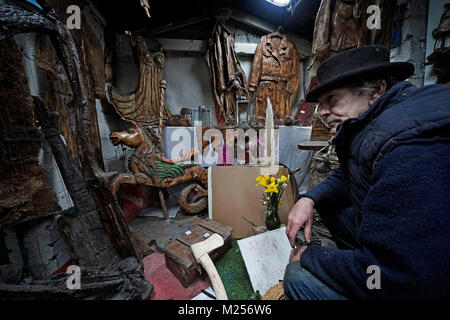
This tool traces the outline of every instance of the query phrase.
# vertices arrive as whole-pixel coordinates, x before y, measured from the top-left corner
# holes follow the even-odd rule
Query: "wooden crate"
[[[209,253],[209,255],[213,261],[215,261],[224,255],[232,246],[231,238],[232,228],[215,221],[209,220],[205,220],[197,225],[192,229],[190,234],[184,234],[168,244],[164,249],[166,266],[171,271],[184,287],[187,287],[201,275],[204,271],[201,266],[196,261],[191,249],[191,246],[196,243],[206,240],[204,236],[206,234],[212,235],[216,232],[224,238],[224,245]]]

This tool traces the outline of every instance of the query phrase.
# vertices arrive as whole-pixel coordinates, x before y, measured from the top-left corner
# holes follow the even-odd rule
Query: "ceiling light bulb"
[[[289,4],[290,0],[273,0],[274,3],[281,6],[285,6],[285,5]]]

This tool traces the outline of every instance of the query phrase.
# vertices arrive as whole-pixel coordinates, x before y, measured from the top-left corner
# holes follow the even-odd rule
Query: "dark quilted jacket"
[[[304,196],[309,197],[316,203],[351,203],[357,216],[359,249],[353,251],[311,246],[303,253],[301,264],[329,286],[351,298],[380,299],[443,298],[450,292],[450,211],[450,87],[441,85],[426,86],[418,88],[407,82],[399,82],[374,103],[365,114],[356,119],[349,119],[339,126],[334,141],[341,166],[335,173]],[[366,283],[369,276],[366,268],[371,265],[378,265],[381,271],[381,290],[368,290]]]

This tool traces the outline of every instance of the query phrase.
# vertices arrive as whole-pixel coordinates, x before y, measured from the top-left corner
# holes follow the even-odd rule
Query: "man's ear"
[[[383,80],[376,86],[375,91],[370,98],[369,103],[369,105],[371,105],[380,97],[386,92],[387,88],[387,84],[385,80]]]

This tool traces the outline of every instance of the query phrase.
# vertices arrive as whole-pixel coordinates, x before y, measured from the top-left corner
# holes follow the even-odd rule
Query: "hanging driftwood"
[[[387,46],[389,48],[391,44],[394,16],[392,13],[395,8],[395,1],[385,0],[322,0],[319,10],[316,17],[313,39],[311,66],[316,62],[320,63],[332,55],[351,48],[371,44],[379,44]],[[382,28],[369,30],[367,26],[367,18],[368,20],[367,8],[371,5],[377,5],[381,10],[380,15]]]
[[[129,292],[131,297],[137,298],[149,293],[151,286],[145,279],[142,268],[142,263],[134,245],[129,229],[125,221],[120,208],[110,190],[108,176],[102,169],[96,157],[95,147],[91,142],[92,114],[87,105],[88,95],[83,82],[78,51],[71,35],[64,25],[57,18],[47,1],[42,0],[38,2],[43,9],[43,14],[38,11],[30,11],[15,5],[1,5],[0,10],[0,39],[19,33],[28,32],[41,32],[49,34],[55,47],[57,53],[63,65],[74,95],[71,105],[75,110],[80,156],[82,166],[81,170],[88,190],[96,206],[96,210],[89,212],[83,212],[67,223],[70,236],[74,236],[71,240],[73,247],[79,249],[80,254],[79,259],[84,258],[86,266],[90,266],[94,269],[98,269],[98,264],[103,256],[93,257],[94,253],[110,252],[114,247],[121,256],[136,260],[138,267],[125,270],[126,266],[119,267],[124,260],[112,259],[111,267],[123,272],[125,278],[129,274],[137,279],[128,282],[129,286],[120,287],[123,293]],[[104,241],[90,241],[91,247],[92,254],[84,257],[83,247],[87,244],[84,240],[85,235],[101,237]],[[103,228],[110,238],[102,236]],[[95,222],[103,222],[103,227]],[[112,257],[114,253],[105,255]]]
[[[267,103],[267,98],[269,98],[272,104],[275,118],[284,121],[286,116],[291,116],[291,96],[297,92],[300,79],[300,65],[298,52],[294,44],[288,40],[286,36],[277,31],[264,36],[259,41],[254,58],[249,83],[249,91],[256,94],[256,116],[261,119],[265,118]]]
[[[108,88],[109,101],[115,108],[120,117],[124,120],[129,122],[132,121],[141,126],[153,125],[159,118],[160,112],[160,108],[163,108],[163,114],[166,118],[172,114],[160,98],[160,84],[163,76],[165,60],[165,55],[161,52],[151,53],[148,49],[144,38],[137,36],[131,41],[136,49],[136,53],[139,64],[139,79],[137,88],[134,93],[123,95],[117,90],[110,85]]]
[[[435,46],[435,50],[428,56],[426,61],[426,65],[433,65],[433,71],[437,77],[437,83],[442,84],[450,84],[450,66],[449,62],[450,56],[450,47],[445,47],[446,39],[450,34],[450,3],[444,4],[444,11],[441,17],[440,22],[438,27],[433,30],[432,35],[436,39]],[[436,48],[439,43],[440,41],[440,47]]]
[[[217,23],[214,28],[210,46],[209,46],[205,56],[210,72],[210,76],[211,80],[216,111],[216,117],[219,125],[229,122],[236,119],[236,99],[243,97],[248,100],[248,84],[246,76],[241,66],[234,49],[235,45],[234,35],[221,24]]]

